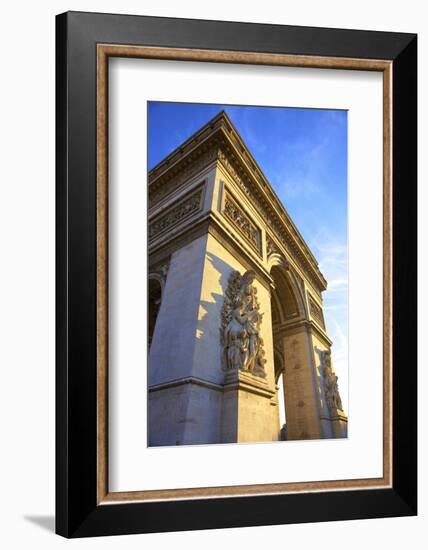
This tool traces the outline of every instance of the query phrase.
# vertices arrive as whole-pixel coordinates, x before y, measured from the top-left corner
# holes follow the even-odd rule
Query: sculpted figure
[[[264,368],[265,361],[262,346],[263,342],[259,334],[262,315],[259,311],[259,304],[257,298],[257,290],[252,284],[255,277],[254,272],[248,271],[242,277],[236,270],[230,277],[222,313],[221,341],[223,348],[223,370],[230,370],[239,369],[251,372],[257,376],[266,376]]]
[[[261,377],[266,377],[266,373],[264,367],[264,366],[266,362],[265,356],[264,358],[265,352],[263,346],[263,340],[260,336],[259,341],[258,352],[254,369],[254,374]]]
[[[325,397],[328,407],[330,411],[334,411],[338,409],[343,410],[343,406],[341,400],[338,387],[338,379],[337,375],[333,371],[331,365],[331,353],[329,350],[323,352],[322,356],[324,385]]]
[[[241,305],[242,310],[246,313],[252,311],[254,308],[257,298],[256,299],[257,289],[251,285],[255,279],[255,275],[253,271],[247,271],[242,278],[241,288],[239,292],[238,299]]]
[[[321,359],[322,365],[324,369],[331,369],[331,350],[321,351]]]
[[[243,318],[241,315],[240,308],[238,307],[232,311],[232,317],[226,328],[226,342],[227,362],[228,368],[233,369],[242,368],[243,362],[243,358],[242,341],[244,329],[243,326]]]
[[[328,383],[327,402],[330,409],[338,409],[343,410],[343,408],[338,388],[338,377],[333,373],[331,373],[328,378]]]
[[[260,342],[259,329],[258,331],[259,319],[259,313],[255,310],[250,310],[246,315],[245,331],[248,337],[248,353],[244,365],[245,370],[253,370],[257,359]]]

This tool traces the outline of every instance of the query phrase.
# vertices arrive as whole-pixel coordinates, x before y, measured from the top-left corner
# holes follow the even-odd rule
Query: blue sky
[[[323,294],[325,315],[328,333],[333,341],[333,363],[339,377],[339,387],[346,412],[348,412],[347,377],[348,332],[347,215],[347,115],[346,111],[330,110],[260,107],[148,102],[148,163],[150,169],[219,112],[225,110],[320,264],[320,268],[329,283],[328,290]]]

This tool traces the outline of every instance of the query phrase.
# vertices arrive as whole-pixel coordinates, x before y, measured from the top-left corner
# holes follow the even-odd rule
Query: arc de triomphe
[[[334,438],[347,437],[347,417],[342,409],[322,307],[322,292],[328,287],[316,260],[225,112],[221,112],[149,172],[149,319],[148,414],[149,445],[166,445]],[[285,402],[286,430],[280,424],[280,404]],[[284,400],[278,399],[279,377],[283,377]]]

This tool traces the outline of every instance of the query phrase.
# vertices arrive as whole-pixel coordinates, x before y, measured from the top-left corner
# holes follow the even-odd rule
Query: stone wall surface
[[[318,396],[316,392],[314,367],[312,359],[312,351],[310,347],[307,331],[304,327],[300,332],[284,337],[282,341],[285,365],[284,384],[287,421],[287,436],[289,440],[300,439],[316,439],[322,437],[320,426],[318,403]]]
[[[177,386],[149,392],[149,446],[200,444],[222,443],[221,430],[221,408],[223,396],[221,391],[190,383],[184,383]]]
[[[149,356],[149,386],[167,382],[192,375],[193,369],[193,358],[196,341],[197,319],[200,302],[201,281],[204,267],[207,236],[203,236],[173,253],[171,259]]]

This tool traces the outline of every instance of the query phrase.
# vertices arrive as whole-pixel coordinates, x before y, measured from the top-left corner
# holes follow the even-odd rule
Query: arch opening
[[[272,294],[272,301],[275,306],[276,322],[286,322],[298,318],[302,313],[299,302],[299,297],[290,276],[289,272],[282,266],[274,266],[271,270],[271,275],[274,280],[274,291]]]
[[[280,440],[286,440],[286,423],[287,421],[286,416],[285,399],[284,376],[284,360],[282,352],[278,349],[274,349],[274,359],[275,381],[275,385],[277,394],[278,414],[279,425],[278,438]]]
[[[296,282],[282,258],[277,264],[272,267],[270,272],[274,282],[273,288],[271,294],[271,304],[273,337],[275,378],[277,395],[278,411],[278,440],[287,440],[287,401],[286,396],[287,392],[286,359],[286,353],[283,342],[287,328],[291,328],[294,323],[305,316],[305,310],[303,301]]]
[[[160,282],[157,278],[153,278],[149,277],[148,286],[148,349],[150,352],[151,343],[153,339],[156,323],[160,307],[162,295],[162,287]]]

